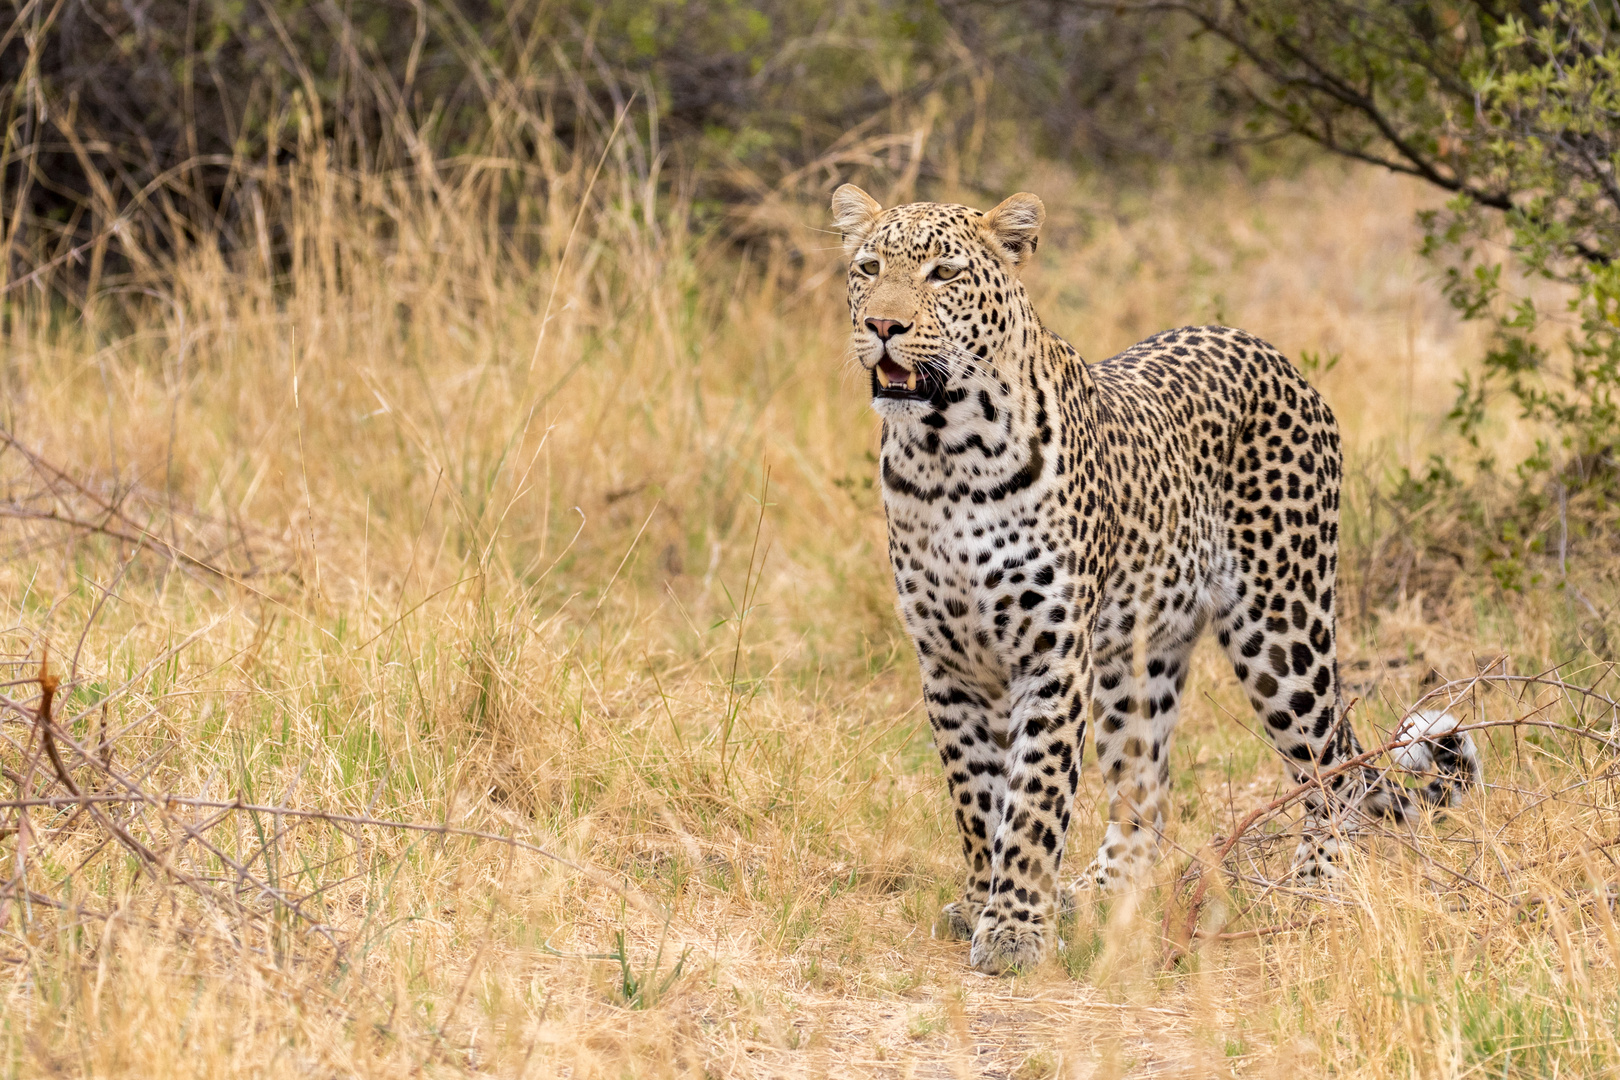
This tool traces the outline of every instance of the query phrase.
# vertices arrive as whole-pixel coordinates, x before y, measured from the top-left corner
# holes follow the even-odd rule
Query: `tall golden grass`
[[[1015,980],[977,977],[931,926],[960,869],[909,649],[893,615],[865,386],[846,363],[842,276],[816,201],[787,192],[738,233],[698,231],[633,123],[598,150],[551,147],[525,162],[473,157],[366,175],[309,157],[279,177],[287,256],[201,247],[133,271],[70,312],[32,282],[5,295],[5,678],[0,1069],[12,1076],[1228,1075],[1599,1076],[1618,1067],[1612,716],[1559,685],[1475,681],[1454,689],[1485,746],[1489,791],[1414,833],[1369,838],[1334,895],[1278,888],[1287,814],[1242,837],[1220,870],[1211,844],[1287,788],[1217,653],[1200,651],[1176,757],[1177,811],[1154,890],[1079,907],[1058,960]],[[1344,426],[1354,475],[1349,534],[1365,547],[1383,539],[1370,495],[1388,471],[1439,450],[1452,377],[1478,343],[1450,317],[1412,252],[1423,191],[1389,176],[1324,168],[1256,185],[1226,173],[1129,193],[1033,164],[1000,180],[1044,196],[1052,220],[1031,285],[1044,318],[1096,360],[1166,326],[1221,319],[1308,358]],[[1440,597],[1397,591],[1395,606],[1349,607],[1344,635],[1358,726],[1375,746],[1424,690],[1426,674],[1527,673],[1585,654],[1566,682],[1608,687],[1568,590],[1502,596],[1483,581]],[[1101,833],[1100,785],[1088,774],[1071,846],[1082,866]],[[1211,881],[1188,956],[1165,966],[1192,880]],[[488,212],[510,183],[531,194],[516,222]],[[1597,596],[1611,568],[1573,566],[1570,589]],[[48,711],[36,699],[46,653],[60,686]],[[59,732],[60,773],[43,752],[44,710]],[[895,197],[916,183],[899,156]]]

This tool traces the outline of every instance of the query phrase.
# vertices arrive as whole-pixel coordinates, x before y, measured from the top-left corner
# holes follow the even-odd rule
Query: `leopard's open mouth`
[[[872,371],[873,398],[896,400],[927,401],[932,399],[942,384],[938,377],[925,368],[909,370],[885,356]]]

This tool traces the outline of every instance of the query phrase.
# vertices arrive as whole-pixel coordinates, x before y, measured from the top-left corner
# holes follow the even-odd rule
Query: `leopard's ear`
[[[1014,267],[1022,267],[1034,253],[1038,244],[1038,232],[1045,219],[1044,205],[1038,197],[1025,191],[1009,197],[983,216],[982,225],[988,240]]]
[[[846,255],[853,255],[869,235],[872,224],[882,210],[881,205],[860,188],[852,184],[844,184],[834,192],[831,205],[834,225],[842,235]]]

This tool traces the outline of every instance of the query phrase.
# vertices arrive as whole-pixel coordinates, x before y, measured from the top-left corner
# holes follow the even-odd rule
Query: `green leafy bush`
[[[1399,478],[1390,497],[1409,512],[1442,500],[1451,512],[1428,516],[1469,527],[1506,586],[1523,586],[1526,557],[1557,552],[1561,565],[1574,539],[1620,534],[1620,265],[1620,8],[1596,0],[1194,0],[1139,7],[1141,13],[1174,12],[1231,47],[1217,84],[1255,142],[1302,137],[1335,154],[1415,176],[1453,194],[1444,209],[1425,214],[1423,254],[1435,262],[1444,293],[1464,319],[1488,324],[1491,345],[1461,380],[1450,419],[1473,453],[1472,469],[1442,458]],[[1498,406],[1511,408],[1538,433],[1534,452],[1504,463],[1491,445]]]

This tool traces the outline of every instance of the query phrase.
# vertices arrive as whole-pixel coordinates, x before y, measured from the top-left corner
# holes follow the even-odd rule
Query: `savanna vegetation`
[[[418,1075],[1601,1076],[1620,1066],[1615,644],[1620,629],[1614,80],[1620,19],[1603,3],[745,3],[4,0],[0,15],[0,611],[0,1073],[11,1076]],[[1352,721],[1374,747],[1418,704],[1458,709],[1484,750],[1488,790],[1413,831],[1369,836],[1333,894],[1287,884],[1291,791],[1216,650],[1199,652],[1175,759],[1178,812],[1152,889],[1079,904],[1056,961],[1009,980],[971,975],[962,946],[933,939],[934,913],[957,889],[958,857],[908,644],[893,613],[865,384],[850,368],[837,239],[826,232],[825,196],[848,179],[890,202],[933,197],[987,205],[1020,188],[1043,196],[1050,218],[1028,282],[1045,320],[1095,360],[1171,324],[1226,321],[1275,341],[1324,390],[1346,434],[1344,644]],[[1101,833],[1101,783],[1087,770],[1070,846],[1087,854]]]

